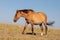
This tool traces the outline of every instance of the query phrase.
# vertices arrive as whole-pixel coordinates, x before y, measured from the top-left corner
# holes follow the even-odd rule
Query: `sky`
[[[60,0],[0,0],[0,23],[4,23],[13,24],[20,24],[24,25],[25,23],[24,17],[23,19],[22,17],[15,23],[13,22],[14,16],[16,12],[16,10],[23,9],[32,9],[37,12],[43,12],[47,15],[48,19],[48,22],[53,21],[55,21],[54,26],[53,24],[54,28],[60,28]]]

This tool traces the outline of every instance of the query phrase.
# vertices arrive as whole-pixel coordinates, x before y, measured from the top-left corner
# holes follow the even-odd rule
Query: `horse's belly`
[[[42,19],[40,16],[33,16],[33,21],[35,24],[39,24],[42,23],[43,20]]]
[[[36,20],[32,21],[36,24],[38,24],[42,23],[42,20],[37,20],[39,21]]]

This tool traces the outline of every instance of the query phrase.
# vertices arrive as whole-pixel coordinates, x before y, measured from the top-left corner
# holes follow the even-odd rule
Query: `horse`
[[[45,35],[44,34],[46,35],[47,33],[47,29],[48,31],[47,25],[52,25],[53,23],[54,22],[50,23],[47,23],[47,15],[45,13],[41,12],[35,12],[34,10],[30,9],[24,9],[20,10],[17,10],[15,15],[14,18],[14,22],[18,22],[17,21],[20,17],[24,17],[26,21],[25,26],[23,30],[22,34],[24,34],[24,32],[28,24],[31,24],[32,30],[32,34],[34,34],[34,25],[39,25],[41,29],[41,35]],[[43,30],[42,24],[44,24],[45,28],[44,26],[44,33]]]

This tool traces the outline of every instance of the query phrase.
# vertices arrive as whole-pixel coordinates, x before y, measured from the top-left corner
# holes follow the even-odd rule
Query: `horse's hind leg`
[[[24,34],[24,32],[27,26],[27,23],[25,23],[25,26],[23,30],[22,34]]]
[[[43,36],[43,27],[41,22],[40,26],[41,36]]]
[[[44,27],[45,25],[44,33],[46,36],[47,32],[47,26],[45,22]]]

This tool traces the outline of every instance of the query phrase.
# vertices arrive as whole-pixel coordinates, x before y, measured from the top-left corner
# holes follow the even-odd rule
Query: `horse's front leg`
[[[32,35],[34,35],[34,26],[35,25],[31,24],[32,30]]]
[[[28,24],[26,21],[25,26],[23,30],[22,34],[24,34],[24,32]]]

